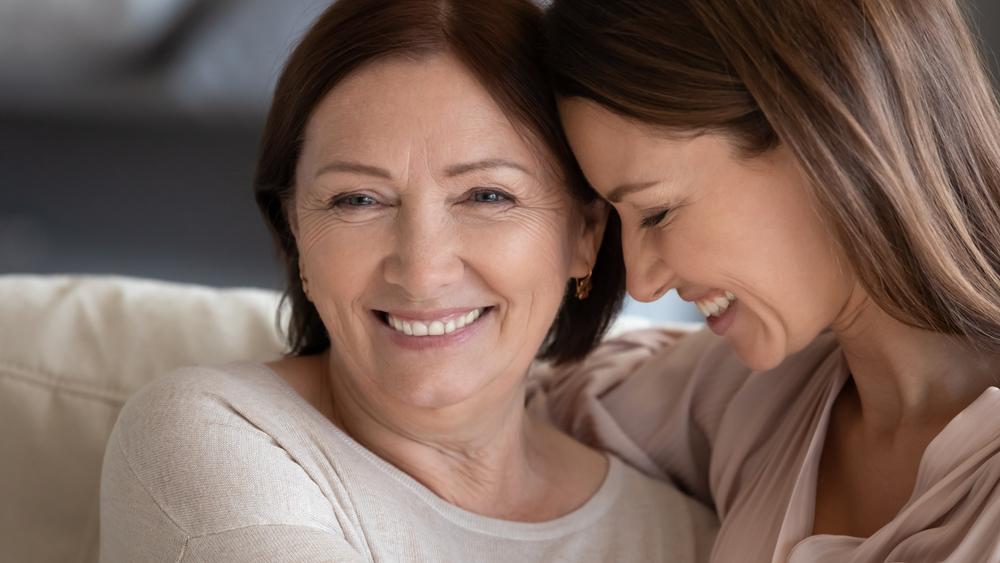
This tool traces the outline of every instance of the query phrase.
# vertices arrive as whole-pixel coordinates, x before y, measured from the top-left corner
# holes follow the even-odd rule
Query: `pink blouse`
[[[832,334],[826,334],[773,370],[751,373],[723,341],[706,330],[677,339],[662,330],[647,330],[628,334],[605,343],[582,364],[559,369],[539,368],[541,391],[534,396],[535,408],[544,408],[555,423],[582,440],[615,453],[648,474],[669,479],[695,497],[715,508],[722,522],[711,559],[718,562],[866,562],[899,561],[1000,562],[1000,390],[992,386],[947,425],[925,450],[912,497],[892,521],[868,538],[812,534],[817,473],[832,405],[848,376],[841,352]]]

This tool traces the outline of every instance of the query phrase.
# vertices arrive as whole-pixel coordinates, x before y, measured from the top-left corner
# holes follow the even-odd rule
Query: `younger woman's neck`
[[[865,294],[855,297],[833,328],[841,345],[858,393],[866,425],[890,432],[903,426],[930,421],[946,421],[951,419],[983,393],[986,388],[1000,384],[1000,359],[997,355],[974,350],[968,342],[955,336],[918,329],[900,322],[878,307]]]

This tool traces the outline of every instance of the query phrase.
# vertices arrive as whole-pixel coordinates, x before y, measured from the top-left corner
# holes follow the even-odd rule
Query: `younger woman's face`
[[[847,304],[854,278],[812,201],[807,182],[789,151],[782,146],[752,160],[739,156],[730,140],[714,133],[683,139],[669,139],[586,100],[571,98],[560,101],[560,111],[573,149],[590,183],[613,205],[621,217],[629,293],[639,301],[650,301],[675,288],[682,299],[698,304],[713,331],[726,337],[746,364],[758,370],[774,367],[790,354],[800,350],[834,321]]]

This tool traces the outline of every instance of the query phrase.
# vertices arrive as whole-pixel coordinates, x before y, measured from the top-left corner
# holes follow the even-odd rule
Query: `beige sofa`
[[[280,299],[277,293],[254,289],[220,289],[118,277],[66,276],[0,276],[0,562],[35,563],[89,563],[97,560],[99,479],[105,442],[124,402],[134,391],[157,376],[181,365],[278,358],[284,349],[275,318]],[[652,324],[646,319],[623,316],[616,322],[611,334]],[[671,325],[682,330],[690,325]]]
[[[0,276],[0,562],[81,563],[97,561],[99,478],[104,445],[124,401],[139,387],[164,372],[185,364],[222,362],[240,359],[266,360],[279,357],[283,348],[275,317],[279,299],[274,292],[249,289],[218,289],[116,277]]]

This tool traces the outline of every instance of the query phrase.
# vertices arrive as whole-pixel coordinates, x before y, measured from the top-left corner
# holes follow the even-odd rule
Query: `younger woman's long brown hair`
[[[1000,126],[995,97],[961,9],[953,0],[570,0],[555,0],[547,13],[548,61],[558,95],[588,98],[617,113],[655,127],[670,136],[713,132],[728,135],[748,158],[784,143],[795,155],[810,182],[816,205],[873,301],[900,321],[925,329],[964,336],[979,347],[1000,351]]]

